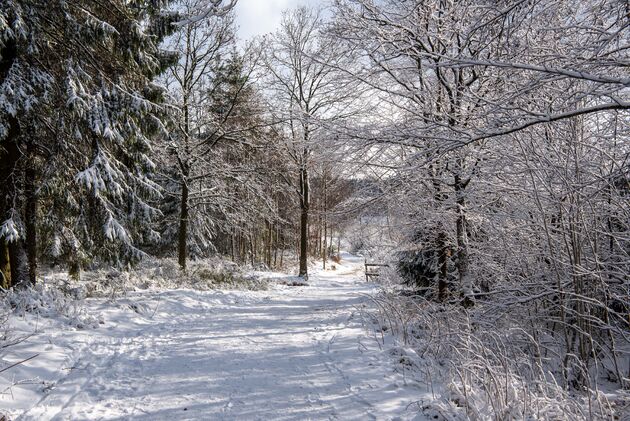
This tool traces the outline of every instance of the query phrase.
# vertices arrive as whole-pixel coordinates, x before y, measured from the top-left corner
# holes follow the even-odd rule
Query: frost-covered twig
[[[17,366],[29,361],[39,356],[39,354],[36,354],[32,356],[23,360],[19,361],[1,369],[0,368],[0,373],[1,373],[10,369]]]

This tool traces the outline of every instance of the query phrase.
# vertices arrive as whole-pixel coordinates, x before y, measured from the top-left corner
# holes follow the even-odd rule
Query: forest
[[[629,420],[630,409],[630,3],[626,0],[336,0],[286,9],[275,32],[249,39],[239,38],[236,0],[0,0],[0,420],[19,419],[370,419],[517,420]],[[229,383],[242,401],[219,415],[212,403],[175,413],[149,406],[140,413],[65,412],[60,392],[41,391],[41,372],[33,382],[29,364],[48,360],[38,337],[72,331],[81,336],[67,342],[77,360],[98,362],[96,331],[111,323],[118,336],[128,321],[152,323],[165,312],[158,336],[192,298],[209,313],[221,312],[227,323],[214,332],[238,335],[239,326],[267,329],[260,319],[246,318],[239,311],[259,305],[277,319],[274,330],[301,317],[331,332],[302,340],[328,344],[315,353],[332,368],[317,379],[341,374],[348,389],[334,391],[354,403],[340,405],[318,388],[318,407],[303,408],[292,397],[286,409],[276,399],[295,390],[291,387],[256,404],[244,385],[274,389],[264,382]],[[404,386],[372,396],[367,356]],[[241,346],[271,371],[282,358],[263,347],[210,342],[196,349]],[[119,338],[119,343],[150,354],[156,346]],[[43,396],[37,407],[26,406],[15,396]],[[341,333],[332,332],[342,312],[351,312]],[[110,312],[127,299],[132,316]],[[394,411],[382,396],[401,401]],[[200,312],[197,330],[210,323]],[[83,375],[69,370],[67,384]],[[258,418],[247,406],[262,404]],[[226,366],[241,357],[224,355]],[[96,369],[85,385],[100,378]]]

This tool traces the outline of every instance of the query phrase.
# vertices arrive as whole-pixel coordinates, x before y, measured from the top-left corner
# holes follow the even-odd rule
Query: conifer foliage
[[[23,1],[3,0],[0,4],[0,170],[0,260],[4,287],[35,280],[38,248],[70,263],[76,271],[87,260],[107,259],[117,263],[138,258],[141,253],[134,245],[138,240],[148,240],[154,235],[143,222],[154,216],[156,211],[146,203],[149,197],[160,193],[149,177],[154,165],[149,156],[151,136],[161,129],[160,121],[162,90],[150,82],[172,61],[172,56],[159,49],[159,42],[172,30],[176,15],[164,13],[165,0],[117,0],[95,1],[31,0]],[[44,222],[40,226],[37,219],[43,215]]]

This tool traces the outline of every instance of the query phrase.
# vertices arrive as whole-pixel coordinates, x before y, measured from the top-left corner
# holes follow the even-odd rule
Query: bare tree
[[[627,55],[629,38],[627,4],[614,1],[453,2],[337,0],[334,33],[361,56],[362,67],[346,70],[378,96],[382,111],[347,134],[367,151],[380,150],[383,161],[364,160],[364,165],[382,168],[385,191],[380,199],[395,203],[399,227],[414,246],[412,281],[423,285],[425,296],[438,299],[454,318],[465,299],[444,300],[446,292],[452,293],[451,271],[457,271],[459,289],[478,304],[466,312],[467,323],[486,326],[483,335],[467,324],[456,327],[466,332],[459,346],[472,352],[471,338],[491,348],[489,337],[509,325],[527,333],[527,340],[506,334],[506,341],[514,340],[534,355],[566,389],[591,387],[594,397],[604,377],[627,387],[627,290],[620,274],[628,272],[628,149],[628,100]],[[515,356],[519,351],[496,350],[497,354]]]
[[[311,202],[310,181],[310,173],[314,151],[323,144],[325,132],[324,126],[346,118],[352,113],[347,106],[356,96],[356,83],[343,72],[338,69],[352,62],[335,38],[324,37],[324,21],[321,12],[306,8],[299,8],[293,11],[285,12],[280,29],[270,38],[266,51],[265,69],[270,73],[269,89],[276,121],[280,122],[285,140],[283,149],[294,165],[298,174],[297,181],[287,180],[293,186],[299,199],[300,211],[300,220],[299,275],[307,277],[308,273],[308,259],[309,215]]]

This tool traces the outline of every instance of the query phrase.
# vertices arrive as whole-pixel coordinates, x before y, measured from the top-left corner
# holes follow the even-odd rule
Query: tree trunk
[[[17,198],[17,166],[20,153],[18,142],[20,131],[19,121],[14,117],[8,116],[8,130],[6,138],[0,144],[0,225],[12,217],[17,207],[15,202]],[[5,238],[0,238],[0,271],[2,286],[7,289],[18,283],[21,279],[13,278],[14,268],[14,263],[11,259],[11,243]],[[0,86],[4,84],[5,79],[17,58],[18,52],[17,45],[14,39],[10,38],[5,40],[0,51]]]
[[[232,227],[230,238],[230,248],[231,258],[232,262],[235,262],[235,231]]]
[[[268,268],[272,268],[272,253],[273,239],[273,235],[274,231],[272,223],[269,221],[267,221],[268,227],[267,247],[265,248],[267,249],[266,254],[266,264]]]
[[[8,245],[4,241],[0,241],[0,285],[3,289],[7,289],[11,287],[11,271],[9,255],[9,250]]]
[[[23,240],[19,239],[10,243],[8,247],[12,283],[11,287],[26,286],[28,283],[28,262]]]
[[[299,267],[299,276],[308,277],[308,236],[309,206],[310,204],[308,171],[304,163],[300,171],[300,191],[301,195],[300,200],[301,209],[300,228],[300,244]]]
[[[440,271],[438,277],[438,297],[439,301],[443,301],[447,298],[448,292],[448,262],[450,258],[451,254],[450,248],[448,247],[446,234],[442,231],[438,235],[439,268]]]
[[[178,240],[178,261],[182,271],[186,271],[187,249],[187,229],[189,209],[188,203],[189,189],[185,178],[182,183],[182,189],[180,209]]]
[[[178,262],[182,271],[186,272],[187,248],[187,233],[189,214],[189,186],[188,186],[190,171],[190,120],[189,99],[191,94],[187,84],[184,84],[183,89],[183,107],[182,105],[183,117],[184,155],[178,157],[180,169],[182,177],[181,181],[182,185],[180,209],[179,227],[178,236]],[[187,36],[190,37],[190,31]]]
[[[326,270],[327,256],[327,237],[328,233],[327,218],[327,210],[328,212],[327,205],[328,207],[327,198],[327,190],[326,173],[324,170],[323,188],[324,192],[323,211],[323,217],[322,215],[323,223],[323,244],[322,251],[323,269]]]
[[[328,247],[328,231],[326,218],[324,215],[323,220],[323,226],[322,247],[322,253],[321,257],[322,257],[323,268],[325,271],[328,255],[327,257]]]
[[[0,198],[3,204],[0,217],[0,224],[9,219],[13,219],[21,209],[19,197],[20,170],[18,163],[23,154],[18,144],[18,138],[20,134],[19,122],[16,118],[10,117],[8,135],[2,143],[0,151]],[[28,271],[24,248],[24,243],[22,239],[14,239],[10,241],[3,237],[0,241],[0,250],[8,251],[8,259],[4,258],[0,259],[2,266],[0,270],[4,275],[5,281],[9,287],[27,283],[28,278]],[[10,281],[6,278],[10,272]]]
[[[255,264],[255,250],[254,243],[255,239],[254,238],[254,234],[250,232],[249,240],[250,252],[250,262],[253,267]]]
[[[283,259],[286,246],[286,240],[284,230],[281,235],[282,236],[282,240],[280,252],[280,263],[279,261],[280,267],[283,267]]]
[[[299,276],[307,277],[308,275],[308,212],[308,208],[302,207],[301,211],[300,228],[300,245],[299,268]]]
[[[449,244],[447,235],[444,227],[440,223],[437,231],[437,242],[438,264],[439,268],[438,277],[438,300],[443,301],[447,299],[449,291],[448,290],[448,265],[452,255],[452,250]],[[428,166],[431,174],[431,180],[434,191],[433,193],[435,202],[436,201],[441,207],[448,196],[442,191],[442,187],[438,177],[440,171],[438,163]]]
[[[278,261],[278,251],[280,244],[280,229],[279,225],[276,225],[275,230],[275,236],[274,249],[273,254],[274,252],[273,262],[274,268],[277,267]]]
[[[15,182],[14,178],[16,170],[17,159],[16,155],[17,151],[15,136],[16,136],[17,122],[13,119],[9,119],[9,136],[0,146],[0,225],[13,216],[11,211],[15,192]],[[9,256],[9,248],[10,244],[8,239],[4,237],[0,237],[0,271],[2,274],[2,282],[5,288],[10,288],[13,284],[11,265],[11,260]]]
[[[457,267],[460,284],[464,297],[463,305],[467,307],[474,305],[474,301],[472,285],[468,272],[469,264],[469,258],[466,213],[465,208],[466,204],[464,191],[468,183],[463,181],[459,175],[456,175],[454,185],[455,189],[457,212],[456,228],[457,244]]]
[[[329,240],[329,246],[332,253],[332,256],[334,256],[334,241],[333,243],[334,229],[332,224],[331,222],[329,229],[329,235],[330,233]],[[331,258],[330,252],[329,254],[329,258]]]
[[[29,280],[30,284],[35,284],[37,273],[37,206],[38,202],[36,184],[36,175],[34,145],[30,140],[27,145],[27,160],[25,174],[25,193],[26,199],[24,215],[24,220],[26,235],[26,250],[28,265]]]

